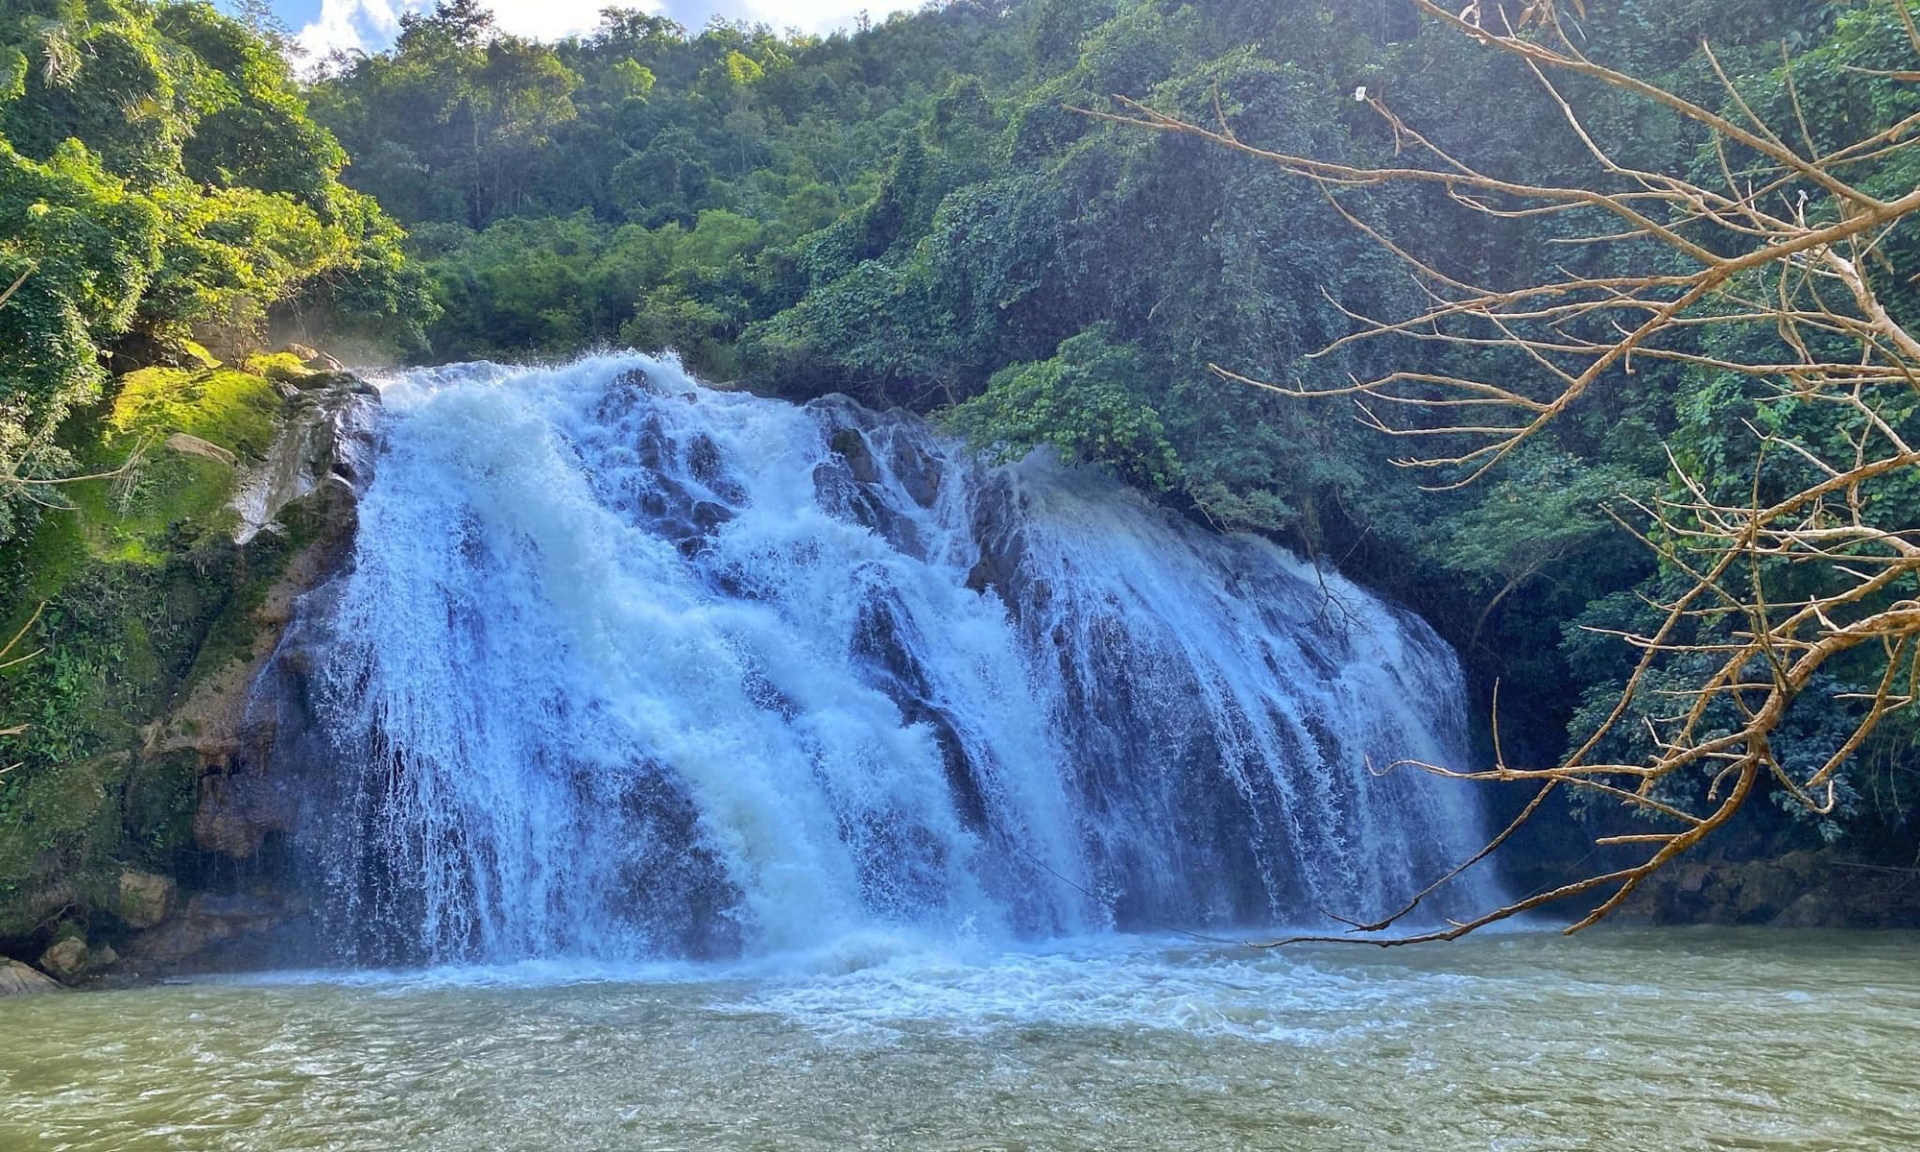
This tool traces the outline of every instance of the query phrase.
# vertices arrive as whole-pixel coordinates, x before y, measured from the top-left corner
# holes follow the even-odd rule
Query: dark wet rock
[[[906,723],[926,725],[932,733],[941,755],[943,770],[953,797],[955,808],[965,826],[977,834],[989,831],[989,808],[976,771],[957,728],[945,713],[923,700],[908,698],[901,701],[902,718]]]
[[[619,803],[635,833],[630,842],[637,847],[620,871],[621,891],[617,903],[618,914],[647,929],[652,946],[664,955],[709,959],[738,956],[744,943],[741,923],[729,913],[745,896],[728,877],[726,867],[699,832],[700,811],[682,782],[654,765],[644,765],[630,777]]]
[[[912,653],[924,650],[924,643],[902,632],[907,626],[897,604],[887,597],[876,597],[861,607],[852,643],[853,653],[867,670],[869,681],[896,703],[904,723],[926,725],[935,740],[957,811],[966,827],[980,833],[988,827],[988,807],[975,770],[959,732],[951,718],[931,700],[933,690],[925,669]]]
[[[1910,868],[1844,861],[1830,848],[1739,861],[1717,856],[1681,860],[1650,877],[1616,915],[1621,921],[1661,924],[1771,925],[1786,928],[1873,928],[1909,926],[1920,922],[1920,873]]]
[[[757,707],[776,714],[790,723],[802,713],[796,702],[756,668],[750,667],[744,670],[742,685],[752,703]]]
[[[729,508],[716,502],[703,500],[695,503],[691,510],[691,522],[702,534],[710,534],[735,518],[735,513]]]
[[[971,533],[979,552],[979,558],[969,571],[966,584],[971,590],[984,594],[990,591],[999,596],[1011,614],[1018,620],[1025,605],[1035,604],[1035,583],[1023,567],[1026,547],[1017,506],[1018,496],[1011,481],[1003,474],[989,481],[977,495]]]
[[[643,516],[656,520],[688,517],[695,502],[694,498],[682,484],[666,475],[654,475],[647,478],[647,484],[636,493],[634,506]]]
[[[639,431],[636,443],[637,458],[640,465],[648,471],[659,474],[677,466],[677,446],[667,435],[659,417],[654,414],[648,414]]]
[[[934,507],[950,465],[928,450],[925,429],[918,417],[899,411],[875,412],[842,395],[813,400],[806,406],[820,424],[832,455],[813,470],[817,498],[830,514],[868,528],[906,554],[918,558],[926,557],[926,543],[915,520],[919,510]]]
[[[852,478],[858,484],[874,484],[880,479],[879,469],[866,439],[857,428],[848,427],[840,429],[833,434],[830,441],[830,448],[845,461]]]
[[[634,459],[639,471],[620,478],[611,492],[615,503],[655,534],[672,542],[681,555],[691,560],[709,550],[713,533],[736,517],[734,508],[747,502],[747,493],[729,473],[719,446],[706,436],[696,438],[687,448],[684,472],[679,447],[668,435],[657,414],[648,414],[639,426],[634,445]],[[702,487],[713,499],[699,493]]]
[[[1847,909],[1829,888],[1802,893],[1777,916],[1770,921],[1773,927],[1803,929],[1845,928],[1847,922]]]
[[[286,912],[285,903],[272,893],[251,893],[220,895],[204,893],[194,896],[181,914],[135,937],[128,947],[131,958],[152,968],[173,969],[205,962],[218,950],[249,943],[258,944],[283,924]]]
[[[887,685],[903,688],[906,694],[922,698],[931,691],[924,670],[911,654],[918,646],[916,642],[900,635],[904,624],[894,602],[884,598],[874,598],[861,607],[852,645],[853,652]]]
[[[925,549],[916,524],[889,506],[881,493],[875,486],[859,483],[846,460],[836,458],[816,465],[813,474],[816,497],[824,508],[835,517],[866,527],[903,553],[918,558],[924,558]]]
[[[748,498],[745,490],[727,469],[724,458],[717,444],[705,434],[694,436],[688,448],[688,469],[691,476],[721,500],[737,506],[747,503]]]
[[[205,850],[241,860],[256,856],[270,834],[290,831],[298,812],[297,798],[257,755],[215,757],[218,762],[204,770],[200,777],[193,828],[195,842]]]
[[[1734,908],[1737,919],[1743,923],[1756,923],[1769,921],[1779,915],[1803,893],[1810,878],[1805,867],[1775,866],[1748,870],[1734,897]]]
[[[937,500],[944,473],[940,461],[926,452],[913,438],[895,435],[889,458],[889,463],[895,479],[914,501],[924,508],[931,508]]]

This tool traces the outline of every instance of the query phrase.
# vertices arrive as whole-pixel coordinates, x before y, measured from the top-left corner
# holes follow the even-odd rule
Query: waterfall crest
[[[1101,477],[1039,459],[988,469],[921,421],[832,398],[802,406],[701,386],[670,362],[623,354],[543,370],[467,364],[389,379],[375,475],[362,500],[353,568],[306,600],[278,663],[276,760],[298,774],[305,807],[294,847],[321,890],[329,937],[347,959],[388,961],[712,955],[806,947],[879,924],[947,933],[1042,935],[1120,928],[1317,922],[1322,907],[1359,915],[1383,911],[1477,847],[1482,824],[1471,793],[1412,772],[1373,776],[1367,762],[1460,760],[1464,702],[1457,660],[1421,621],[1264,541],[1204,532]]]

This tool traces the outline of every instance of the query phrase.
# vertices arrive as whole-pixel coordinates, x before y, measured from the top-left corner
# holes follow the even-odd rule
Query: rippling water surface
[[[0,1148],[99,1150],[562,1150],[1133,1149],[1444,1150],[1909,1149],[1920,1132],[1920,937],[1888,935],[1617,931],[1574,940],[1524,933],[1414,951],[1299,950],[1276,954],[1111,938],[1031,952],[920,946],[888,936],[855,940],[763,970],[685,967],[614,971],[545,966],[342,976],[274,976],[0,1002]]]

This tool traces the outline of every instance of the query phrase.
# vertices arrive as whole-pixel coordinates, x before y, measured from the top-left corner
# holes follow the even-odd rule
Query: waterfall
[[[1040,458],[990,469],[919,419],[830,398],[802,406],[699,385],[670,361],[621,354],[543,370],[475,364],[402,374],[382,383],[386,405],[351,568],[305,600],[278,661],[276,764],[298,776],[305,804],[294,846],[319,891],[327,937],[347,959],[401,961],[708,956],[809,947],[864,928],[1033,936],[1135,928],[1321,923],[1321,907],[1359,916],[1388,909],[1477,847],[1483,829],[1471,790],[1417,773],[1368,770],[1403,757],[1458,763],[1464,738],[1462,681],[1454,655],[1420,620],[1258,538],[1208,533],[1100,476]]]

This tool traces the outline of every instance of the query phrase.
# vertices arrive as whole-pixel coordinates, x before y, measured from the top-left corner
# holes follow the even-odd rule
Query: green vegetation
[[[37,530],[0,551],[12,629],[43,604],[29,639],[40,655],[0,674],[0,710],[26,730],[7,742],[16,769],[0,779],[0,938],[20,936],[67,906],[106,907],[119,866],[130,862],[170,871],[189,848],[198,763],[194,756],[144,757],[144,731],[196,681],[251,653],[249,613],[301,543],[269,532],[240,547],[233,542],[235,464],[260,459],[271,442],[281,398],[263,375],[232,370],[152,367],[124,376],[118,398],[71,425],[60,444],[79,467],[112,477],[63,487],[67,506],[45,513]]]
[[[401,251],[402,232],[369,198],[338,181],[347,155],[312,118],[286,63],[271,45],[205,3],[147,3],[142,0],[17,0],[0,15],[0,279],[26,277],[0,314],[0,371],[11,397],[0,417],[0,471],[10,478],[46,478],[72,463],[54,442],[63,419],[101,396],[109,372],[203,357],[202,343],[231,358],[247,351],[270,326],[322,325],[409,347],[421,347],[417,325],[432,309]],[[18,483],[8,484],[14,499],[0,502],[0,540],[12,534],[22,509]]]
[[[264,456],[283,404],[274,382],[309,375],[296,356],[248,356],[272,338],[320,330],[399,351],[424,349],[419,324],[433,315],[423,279],[402,253],[403,232],[368,196],[339,182],[346,153],[307,113],[307,100],[275,46],[207,4],[110,0],[17,0],[0,9],[0,280],[17,285],[0,312],[0,619],[33,658],[0,671],[0,717],[25,729],[9,738],[0,773],[0,938],[19,938],[76,910],[111,906],[118,867],[135,862],[170,869],[190,846],[198,762],[177,756],[142,757],[145,732],[190,684],[249,651],[250,613],[299,542],[267,533],[241,549],[232,536],[235,467]]]

